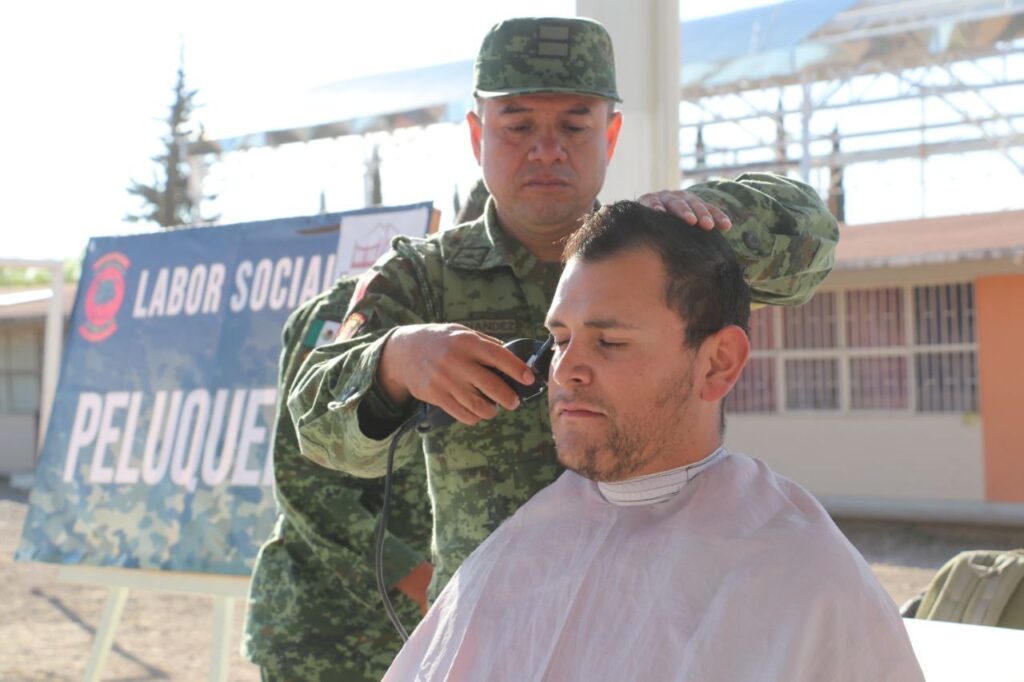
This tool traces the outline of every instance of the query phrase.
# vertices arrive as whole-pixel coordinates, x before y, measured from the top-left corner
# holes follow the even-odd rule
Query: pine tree
[[[193,100],[198,91],[186,89],[184,67],[181,63],[177,72],[177,80],[174,90],[175,96],[168,119],[169,132],[163,139],[165,152],[151,158],[159,167],[154,173],[153,182],[149,185],[133,180],[127,191],[143,200],[145,208],[138,214],[125,216],[126,220],[134,222],[154,222],[165,228],[170,228],[216,220],[216,218],[204,219],[200,217],[200,210],[189,190],[190,174],[186,151],[188,143],[194,136],[189,124],[194,105]]]

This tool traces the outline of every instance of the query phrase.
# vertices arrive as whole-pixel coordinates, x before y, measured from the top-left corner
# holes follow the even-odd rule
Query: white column
[[[225,682],[228,678],[229,665],[233,649],[231,642],[235,599],[231,597],[219,596],[214,596],[214,619],[210,666],[208,680],[212,682]]]
[[[603,202],[634,198],[648,191],[678,188],[681,181],[679,165],[680,22],[677,0],[638,0],[626,3],[621,0],[576,0],[577,15],[598,20],[607,27],[614,43],[618,91],[623,100],[621,107],[624,116],[623,129],[600,198]]]
[[[59,374],[64,332],[64,304],[65,292],[63,278],[63,265],[59,261],[50,266],[52,295],[49,301],[45,326],[41,383],[39,427],[36,453],[37,459],[42,449],[55,395]]]
[[[804,82],[801,87],[802,94],[801,135],[802,151],[800,169],[801,179],[806,183],[810,183],[811,161],[811,132],[810,125],[813,114],[813,108],[811,84]]]

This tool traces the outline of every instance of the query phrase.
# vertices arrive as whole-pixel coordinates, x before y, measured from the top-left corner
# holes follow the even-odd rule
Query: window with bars
[[[970,282],[953,284],[863,289],[819,293],[803,306],[795,308],[763,308],[751,313],[751,359],[729,398],[728,409],[735,413],[767,413],[783,411],[855,411],[972,412],[978,410],[977,349],[975,330],[974,288]]]
[[[15,414],[31,414],[38,411],[40,396],[42,333],[35,329],[16,326],[8,326],[0,325],[0,413]]]

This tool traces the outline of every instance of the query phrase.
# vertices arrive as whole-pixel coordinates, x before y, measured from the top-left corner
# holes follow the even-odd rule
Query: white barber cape
[[[465,561],[396,658],[384,679],[388,682],[418,681],[515,682],[541,681],[834,682],[922,681],[923,677],[897,609],[862,559],[811,495],[758,460],[720,450],[694,465],[617,484],[598,484],[569,471],[530,500]]]

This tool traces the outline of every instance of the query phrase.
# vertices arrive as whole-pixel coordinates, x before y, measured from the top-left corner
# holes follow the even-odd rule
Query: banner
[[[276,375],[282,325],[293,308],[332,285],[337,272],[351,269],[336,262],[348,219],[372,226],[355,240],[361,264],[388,249],[373,227],[380,224],[391,234],[425,235],[432,214],[429,204],[122,237],[96,238],[89,243],[65,345],[60,377],[16,560],[248,575],[260,544],[268,537],[276,516],[269,451],[276,398]]]

